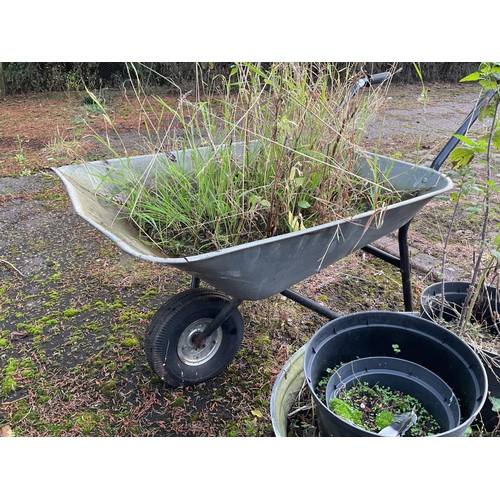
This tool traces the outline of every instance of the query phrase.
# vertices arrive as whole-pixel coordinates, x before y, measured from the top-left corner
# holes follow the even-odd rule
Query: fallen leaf
[[[12,429],[10,428],[11,427],[7,425],[0,428],[0,437],[11,437],[14,435]]]
[[[10,332],[10,340],[13,341],[19,340],[29,335],[27,332],[22,332],[12,331],[14,332]]]

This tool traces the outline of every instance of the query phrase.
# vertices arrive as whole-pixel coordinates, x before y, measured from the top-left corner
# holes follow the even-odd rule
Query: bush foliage
[[[5,62],[3,66],[6,93],[11,94],[34,92],[80,90],[85,86],[94,89],[105,87],[110,88],[120,88],[130,77],[126,63],[120,62]],[[232,62],[205,62],[201,63],[189,62],[151,62],[136,66],[143,72],[143,79],[150,87],[173,87],[193,84],[201,71],[208,82],[216,74],[230,74]],[[465,63],[455,62],[428,62],[419,64],[425,82],[457,82],[463,75],[477,70],[479,63],[469,62]],[[419,77],[414,67],[414,63],[408,62],[397,63],[402,69],[395,79],[395,83],[419,83]],[[369,62],[359,64],[360,69],[363,68],[369,73],[385,72],[393,63],[381,62]]]

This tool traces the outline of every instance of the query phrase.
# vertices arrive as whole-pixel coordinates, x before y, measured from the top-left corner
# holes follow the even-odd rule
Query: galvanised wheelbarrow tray
[[[63,166],[54,170],[64,183],[76,212],[119,246],[124,251],[140,259],[170,265],[193,276],[191,288],[172,297],[156,312],[147,330],[145,344],[146,356],[151,367],[165,382],[172,386],[196,384],[214,377],[230,363],[239,347],[243,336],[243,320],[237,308],[243,300],[256,301],[280,293],[329,318],[338,317],[332,311],[288,289],[293,285],[318,272],[347,255],[408,224],[418,211],[433,198],[452,189],[452,182],[436,170],[368,153],[359,155],[355,167],[356,175],[373,182],[373,163],[391,186],[398,191],[415,194],[409,199],[392,204],[381,210],[372,210],[354,216],[294,232],[239,245],[217,251],[181,258],[168,258],[157,248],[141,241],[138,231],[132,223],[119,216],[120,207],[103,201],[113,183],[102,179],[118,170],[136,177],[145,171],[160,172],[168,158],[175,157],[178,168],[190,168],[190,150],[172,152],[166,155],[148,155]],[[231,153],[240,156],[243,152],[242,144],[233,144]],[[199,288],[200,279],[215,288]],[[201,153],[211,154],[211,148],[202,148]]]
[[[170,386],[198,384],[214,377],[231,362],[239,347],[243,336],[243,320],[237,308],[243,300],[259,300],[279,293],[332,320],[339,316],[320,304],[289,289],[293,285],[316,273],[358,249],[362,249],[396,266],[401,270],[405,311],[412,311],[410,264],[407,240],[408,228],[413,217],[433,198],[450,190],[453,183],[438,170],[460,140],[457,136],[464,136],[495,93],[489,89],[428,168],[369,153],[359,155],[355,174],[368,181],[374,181],[372,166],[375,162],[377,170],[394,189],[413,194],[410,198],[390,205],[381,210],[371,211],[303,230],[235,246],[222,250],[181,258],[167,258],[160,250],[141,241],[138,231],[131,223],[119,217],[119,207],[102,201],[100,194],[107,194],[111,185],[102,179],[117,169],[132,176],[150,169],[162,172],[162,164],[174,155],[178,168],[190,168],[190,150],[178,151],[163,155],[150,155],[69,165],[54,169],[65,185],[76,212],[118,245],[121,249],[138,258],[172,266],[193,276],[191,288],[172,297],[158,309],[147,328],[145,342],[146,357],[153,371]],[[398,229],[399,258],[371,246],[373,242]],[[381,72],[357,83],[358,87],[383,81],[390,74]],[[242,144],[233,144],[231,154],[242,155]],[[199,288],[201,279],[214,288]],[[206,155],[212,154],[211,148],[204,148]]]

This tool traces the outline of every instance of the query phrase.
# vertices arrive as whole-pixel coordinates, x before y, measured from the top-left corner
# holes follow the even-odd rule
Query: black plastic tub
[[[419,401],[428,412],[436,421],[443,433],[460,425],[460,407],[457,399],[450,387],[439,377],[435,373],[420,365],[407,360],[393,357],[376,356],[365,358],[360,358],[344,364],[334,371],[328,382],[326,389],[326,405],[328,410],[330,399],[341,397],[342,391],[347,390],[359,383],[373,386],[386,387],[412,397]],[[329,409],[331,414],[329,419],[324,419],[324,424],[330,435],[350,434],[362,437],[378,434],[361,428],[342,418]]]
[[[318,382],[326,376],[329,370],[343,363],[347,363],[359,358],[378,356],[384,356],[407,360],[425,367],[443,380],[451,389],[459,402],[461,417],[459,425],[435,436],[463,436],[485,402],[488,388],[487,378],[484,366],[476,353],[463,341],[451,332],[433,322],[411,314],[381,311],[357,313],[341,317],[331,321],[318,330],[307,344],[304,356],[304,369],[305,377],[318,409],[318,421],[321,433],[326,436],[353,436],[350,432],[342,430],[330,431],[325,421],[332,414],[319,395],[317,389]]]

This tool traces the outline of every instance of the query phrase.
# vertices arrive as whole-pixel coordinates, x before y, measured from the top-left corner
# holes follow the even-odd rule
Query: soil
[[[287,359],[327,320],[279,295],[239,306],[245,322],[245,335],[239,352],[226,370],[211,381],[196,386],[174,389],[164,386],[149,368],[144,352],[144,332],[151,317],[167,298],[189,287],[190,277],[164,266],[141,261],[125,253],[76,214],[62,185],[50,167],[109,157],[109,150],[93,137],[95,132],[108,137],[118,154],[150,154],[153,140],[147,136],[145,123],[160,120],[153,99],[147,114],[141,113],[131,99],[117,91],[105,91],[104,102],[116,125],[113,131],[97,110],[86,105],[83,93],[48,93],[0,97],[0,423],[1,435],[40,436],[273,436],[269,405],[274,380]],[[427,101],[422,99],[420,85],[393,86],[366,130],[364,141],[366,149],[414,163],[429,164],[465,118],[477,99],[478,91],[469,85],[429,85]],[[404,310],[399,270],[363,252],[358,252],[293,287],[341,315],[369,309]],[[447,196],[431,201],[413,220],[409,233],[415,311],[421,290],[439,276],[443,238],[452,210]],[[447,259],[446,276],[467,280],[478,229],[478,219],[464,211],[454,231]],[[397,253],[394,234],[379,241],[378,246]],[[444,165],[442,171],[453,175],[450,165]],[[163,99],[175,100],[175,96],[162,95]]]

